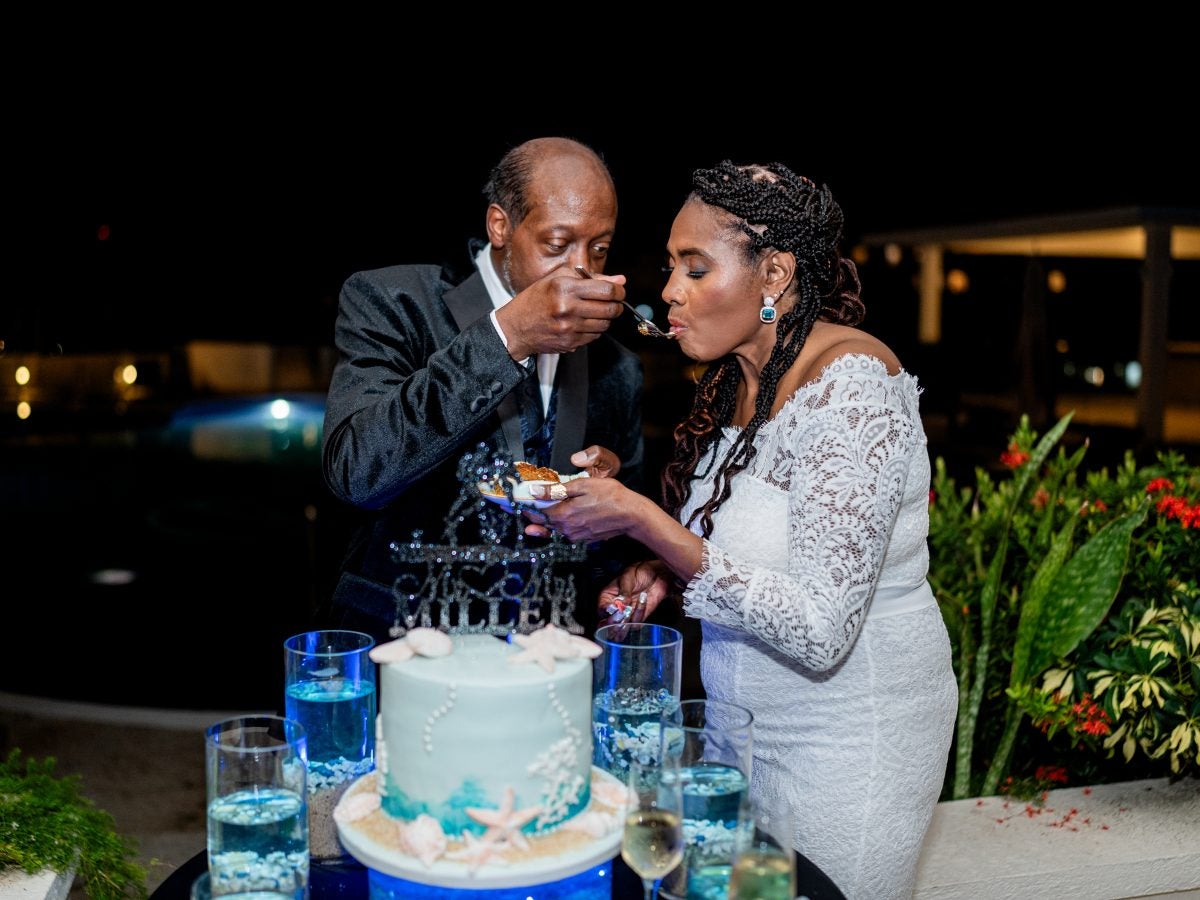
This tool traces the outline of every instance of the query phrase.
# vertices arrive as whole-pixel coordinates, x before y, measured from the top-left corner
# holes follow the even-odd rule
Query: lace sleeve
[[[860,394],[855,401],[798,410],[782,426],[788,429],[779,449],[790,478],[788,486],[788,556],[786,572],[746,563],[706,540],[702,566],[685,591],[685,612],[728,627],[747,630],[781,652],[820,672],[834,666],[850,649],[862,625],[903,495],[913,446],[921,437],[913,412],[884,399],[880,404]]]

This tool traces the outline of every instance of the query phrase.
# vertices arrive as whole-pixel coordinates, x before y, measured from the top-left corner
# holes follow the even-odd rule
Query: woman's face
[[[774,326],[762,324],[759,315],[764,293],[763,280],[755,267],[747,263],[740,241],[745,239],[734,223],[734,218],[723,210],[693,199],[686,202],[675,218],[667,247],[670,276],[661,296],[669,306],[668,319],[680,347],[687,356],[699,361],[712,361],[732,352],[761,368],[768,358],[774,345],[776,333]]]

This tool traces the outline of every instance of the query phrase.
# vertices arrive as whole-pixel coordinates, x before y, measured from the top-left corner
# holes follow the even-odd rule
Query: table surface
[[[355,861],[343,864],[313,864],[310,869],[310,900],[355,900],[368,897],[367,869]],[[207,869],[207,851],[201,851],[173,872],[152,894],[150,900],[189,900],[191,884]],[[801,854],[796,853],[798,894],[811,900],[845,900],[844,896],[832,881],[814,864]],[[622,900],[626,898],[642,898],[641,880],[618,855],[613,862],[613,897]]]
[[[350,862],[342,864],[313,864],[308,877],[308,895],[311,900],[357,900],[367,898],[367,869],[358,863]],[[208,867],[208,851],[202,850],[173,872],[150,896],[150,900],[189,900],[193,883]],[[827,875],[801,853],[796,853],[796,886],[798,894],[812,900],[847,900]],[[620,856],[613,859],[612,872],[612,898],[642,898],[642,881]]]

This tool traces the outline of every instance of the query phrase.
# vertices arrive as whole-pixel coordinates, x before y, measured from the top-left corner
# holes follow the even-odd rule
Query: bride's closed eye
[[[699,278],[708,273],[707,270],[701,269],[690,269],[685,271],[686,276],[692,278]],[[668,266],[664,266],[661,271],[669,277],[673,275],[676,267]]]

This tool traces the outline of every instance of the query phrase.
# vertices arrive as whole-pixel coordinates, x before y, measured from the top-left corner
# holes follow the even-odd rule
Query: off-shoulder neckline
[[[824,365],[816,377],[798,386],[774,415],[760,426],[760,432],[783,417],[792,405],[798,402],[800,398],[824,384],[831,375],[838,374],[830,371],[837,366],[844,366],[849,361],[862,360],[864,365],[850,374],[866,374],[888,383],[913,381],[916,377],[902,367],[894,374],[888,372],[886,364],[875,355],[851,350],[834,358]],[[723,430],[736,434],[743,430],[744,426],[726,425]]]

